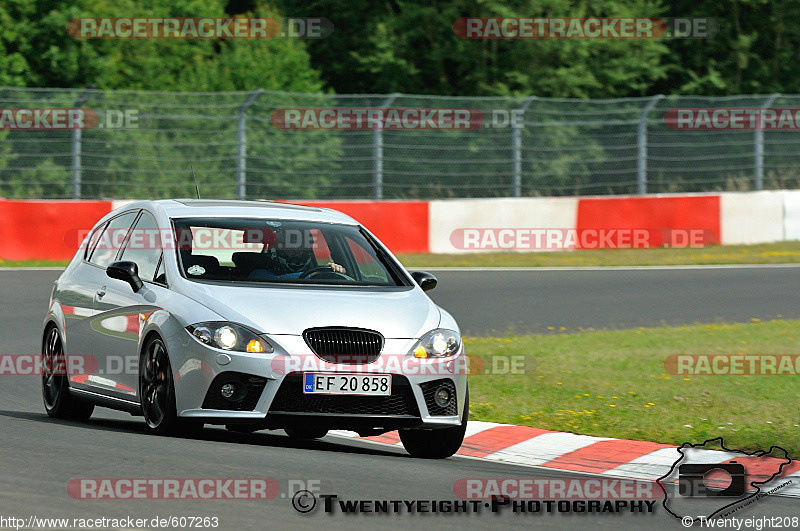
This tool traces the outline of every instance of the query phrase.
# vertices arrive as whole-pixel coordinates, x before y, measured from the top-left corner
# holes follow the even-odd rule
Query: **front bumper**
[[[247,424],[266,429],[310,426],[366,432],[371,430],[384,431],[410,427],[441,428],[460,425],[467,383],[463,346],[458,355],[443,359],[417,359],[407,354],[394,355],[390,352],[409,352],[417,341],[413,339],[387,339],[381,356],[376,362],[365,365],[340,365],[326,362],[314,355],[301,336],[269,336],[276,351],[270,355],[228,352],[202,345],[187,332],[173,336],[168,348],[174,370],[177,408],[181,417],[197,419],[212,424]],[[392,397],[379,397],[328,395],[303,395],[301,373],[305,371],[311,372],[392,374]],[[433,391],[444,383],[456,392],[452,407],[440,408],[433,401]],[[236,383],[236,401],[227,401],[219,396],[220,386],[229,381]]]

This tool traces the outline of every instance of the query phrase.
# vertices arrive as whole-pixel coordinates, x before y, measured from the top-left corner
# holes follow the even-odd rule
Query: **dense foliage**
[[[662,107],[677,95],[800,94],[800,77],[792,71],[800,45],[800,0],[451,0],[0,0],[0,88],[1,107],[71,107],[86,86],[100,88],[85,105],[97,110],[134,108],[141,114],[138,129],[84,131],[81,162],[84,197],[115,197],[188,195],[193,191],[187,166],[194,162],[210,195],[232,197],[236,194],[238,109],[251,90],[267,90],[248,111],[247,181],[249,195],[276,197],[371,197],[376,160],[372,132],[284,132],[271,126],[268,116],[279,106],[381,106],[386,96],[329,99],[321,94],[424,94],[424,98],[396,98],[396,106],[440,106],[436,95],[497,97],[482,100],[450,99],[448,105],[487,108],[517,108],[528,98],[619,98],[666,94]],[[528,106],[528,119],[538,123],[522,132],[522,194],[630,193],[636,190],[636,127],[643,101],[604,103],[537,101]],[[383,180],[387,197],[417,197],[509,195],[512,181],[512,138],[508,129],[482,132],[409,132],[384,134]],[[457,37],[452,24],[460,17],[568,17],[707,17],[717,19],[720,32],[706,39],[468,40]],[[76,39],[67,34],[67,22],[76,17],[191,17],[257,16],[327,18],[336,29],[325,39]],[[754,136],[745,132],[712,145],[652,122],[649,176],[651,191],[704,190],[712,186],[749,187],[752,181]],[[72,132],[0,131],[0,197],[69,197],[72,192]],[[786,187],[797,181],[794,138],[785,133],[766,134],[766,185]],[[64,88],[68,90],[23,92],[14,87]],[[740,105],[761,106],[764,97],[739,101]],[[796,106],[793,99],[776,99],[775,105]],[[703,161],[688,172],[686,160]]]
[[[688,0],[264,0],[116,0],[1,0],[0,5],[0,86],[77,87],[95,83],[99,88],[202,91],[268,89],[316,93],[324,87],[339,93],[406,93],[466,95],[529,95],[563,97],[616,97],[655,94],[800,93],[800,78],[792,70],[800,42],[800,0],[719,0],[705,3]],[[66,21],[79,16],[212,16],[241,15],[274,16],[280,14],[291,17],[326,17],[336,26],[331,37],[320,40],[275,39],[267,40],[76,40],[65,34]],[[451,25],[460,16],[624,16],[713,17],[720,21],[720,33],[707,39],[612,40],[462,40],[455,35]]]

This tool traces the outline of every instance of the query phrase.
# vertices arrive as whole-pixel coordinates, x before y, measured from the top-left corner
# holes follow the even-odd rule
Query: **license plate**
[[[391,396],[391,376],[387,375],[339,373],[304,373],[303,393],[308,394],[364,395],[377,396]]]

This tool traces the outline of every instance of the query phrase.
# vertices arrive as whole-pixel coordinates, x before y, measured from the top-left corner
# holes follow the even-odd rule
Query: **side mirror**
[[[429,273],[421,271],[416,271],[411,273],[412,277],[422,289],[424,291],[428,291],[434,289],[437,285],[438,282],[435,276]]]
[[[106,272],[108,277],[126,282],[130,285],[134,292],[138,292],[143,287],[143,283],[138,274],[138,267],[136,263],[129,261],[121,261],[113,263],[107,267]]]

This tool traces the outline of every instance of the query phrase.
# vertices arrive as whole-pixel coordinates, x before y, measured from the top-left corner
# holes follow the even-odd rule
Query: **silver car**
[[[213,423],[241,432],[282,428],[291,438],[320,438],[333,428],[371,436],[398,429],[403,446],[414,456],[441,459],[457,452],[466,431],[469,401],[464,347],[456,321],[423,293],[436,286],[436,278],[425,272],[408,273],[376,237],[348,216],[333,210],[264,201],[161,200],[133,202],[106,215],[86,236],[71,263],[55,283],[44,325],[42,391],[47,414],[55,418],[88,419],[97,405],[142,415],[149,429],[156,434],[187,434]]]

